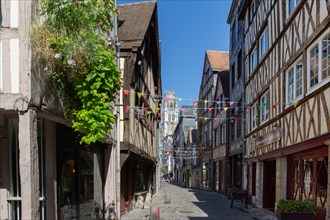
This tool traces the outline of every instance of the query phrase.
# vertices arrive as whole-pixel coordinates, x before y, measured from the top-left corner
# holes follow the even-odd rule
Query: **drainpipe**
[[[117,136],[116,157],[116,214],[117,220],[120,220],[121,216],[120,198],[120,194],[121,186],[120,188],[121,180],[121,176],[120,155],[120,104],[121,106],[120,99],[120,91],[117,96]],[[120,43],[118,37],[118,16],[115,16],[114,33],[116,50],[117,66],[120,72]],[[115,7],[116,11],[117,9],[117,2],[116,0],[114,1]]]

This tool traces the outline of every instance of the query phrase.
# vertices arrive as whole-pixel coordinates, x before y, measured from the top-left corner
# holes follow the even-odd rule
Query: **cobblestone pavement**
[[[170,184],[166,182],[162,182],[160,192],[152,198],[151,208],[160,208],[160,220],[174,219],[177,220],[202,220],[206,219],[223,220],[240,220],[244,219],[251,220],[274,220],[277,218],[271,213],[267,213],[262,210],[257,209],[250,206],[246,209],[240,201],[235,202],[232,210],[230,207],[230,200],[226,197],[217,193],[208,191],[184,188]],[[122,217],[123,220],[148,220],[150,217],[150,207],[146,207],[145,209],[135,209]],[[170,203],[165,205],[165,196],[170,199]]]

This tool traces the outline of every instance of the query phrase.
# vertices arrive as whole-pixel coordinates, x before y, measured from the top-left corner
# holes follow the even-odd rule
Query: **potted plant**
[[[292,200],[280,200],[278,204],[277,203],[276,211],[277,219],[285,220],[294,219],[301,219],[308,220],[313,219],[313,218],[316,214],[316,209],[313,201],[309,199],[301,201],[303,200],[298,201]]]
[[[233,187],[229,189],[229,193],[231,198],[238,199],[245,199],[247,195],[248,190],[246,189],[241,188],[237,187]]]

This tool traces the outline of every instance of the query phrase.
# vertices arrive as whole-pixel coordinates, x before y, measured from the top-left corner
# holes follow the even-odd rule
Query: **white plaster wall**
[[[10,65],[11,83],[11,93],[19,93],[19,40],[17,39],[10,39]]]
[[[11,0],[10,3],[10,27],[13,28],[18,28],[19,24],[19,3],[18,5],[19,1],[20,0]]]
[[[0,40],[0,93],[3,92],[3,69],[2,58],[3,60],[2,53],[2,40]]]

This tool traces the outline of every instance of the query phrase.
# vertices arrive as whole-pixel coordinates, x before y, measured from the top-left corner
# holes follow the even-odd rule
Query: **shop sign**
[[[281,129],[279,128],[277,128],[261,136],[257,137],[256,144],[256,148],[259,148],[264,146],[275,142],[280,140],[281,136]]]

